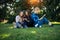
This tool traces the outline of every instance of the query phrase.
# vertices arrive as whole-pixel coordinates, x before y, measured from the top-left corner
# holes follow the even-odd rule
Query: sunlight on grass
[[[2,38],[3,39],[8,37],[12,34],[4,34],[0,35]]]
[[[50,22],[53,24],[60,24],[60,22]]]
[[[31,31],[31,33],[36,34],[36,31]]]
[[[8,20],[5,20],[2,22],[0,22],[4,24],[8,22]]]
[[[15,27],[12,26],[7,28],[12,29]]]

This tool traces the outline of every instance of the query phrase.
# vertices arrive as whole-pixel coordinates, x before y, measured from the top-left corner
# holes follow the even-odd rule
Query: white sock
[[[39,25],[37,24],[34,26],[37,27]]]
[[[48,25],[52,25],[51,21],[50,23],[49,21]]]
[[[13,24],[14,28],[16,28],[16,23],[14,21]]]
[[[40,29],[42,26],[39,26]]]

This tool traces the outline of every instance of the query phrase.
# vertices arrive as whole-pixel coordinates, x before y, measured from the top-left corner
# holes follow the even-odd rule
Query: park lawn
[[[13,24],[0,24],[0,40],[60,40],[60,25],[54,25],[54,27],[50,27],[47,25],[43,25],[43,27],[41,28],[33,28],[35,27],[29,28],[13,28]]]

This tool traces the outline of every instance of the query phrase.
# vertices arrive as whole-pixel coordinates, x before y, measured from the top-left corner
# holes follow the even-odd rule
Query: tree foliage
[[[0,0],[0,22],[2,18],[3,19],[8,19],[10,21],[12,19],[11,23],[12,22],[13,22],[15,17],[18,13],[20,10],[24,10],[31,9],[31,7],[34,5],[28,4],[28,0]],[[47,14],[47,18],[51,20],[52,21],[60,21],[60,0],[43,0],[43,2],[41,2],[37,5],[34,6],[39,6],[42,10],[44,6],[45,7],[46,7],[45,13]]]

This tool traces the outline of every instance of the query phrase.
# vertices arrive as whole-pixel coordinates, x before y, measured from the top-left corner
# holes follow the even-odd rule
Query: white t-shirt
[[[16,22],[22,22],[22,19],[18,14],[15,19]]]

